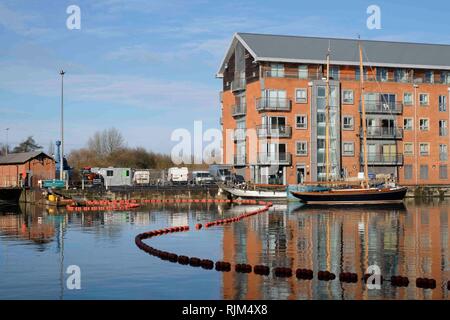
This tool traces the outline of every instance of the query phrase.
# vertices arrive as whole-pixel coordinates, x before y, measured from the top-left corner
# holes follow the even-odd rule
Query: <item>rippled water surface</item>
[[[449,255],[449,201],[437,201],[424,203],[408,202],[399,207],[316,208],[290,204],[275,205],[270,211],[236,223],[196,231],[193,225],[225,217],[230,217],[255,208],[254,206],[203,204],[153,205],[142,207],[135,211],[117,212],[76,213],[34,206],[0,207],[0,299],[449,299],[449,294],[444,283],[450,280]],[[360,280],[357,284],[343,284],[337,280],[327,282],[317,281],[298,281],[295,276],[289,279],[231,272],[225,273],[186,266],[161,260],[147,254],[136,247],[133,237],[144,231],[186,224],[191,225],[191,231],[166,235],[146,240],[149,245],[161,250],[213,260],[225,260],[234,263],[264,264],[272,267],[281,266],[331,271],[338,275],[341,271],[363,274],[369,265],[378,264],[384,276],[401,275],[409,277],[411,282],[408,288],[394,288],[385,282],[379,290],[367,290]],[[81,290],[70,290],[66,288],[67,268],[72,264],[81,268]],[[437,288],[433,290],[416,289],[415,277],[427,277],[437,279]]]

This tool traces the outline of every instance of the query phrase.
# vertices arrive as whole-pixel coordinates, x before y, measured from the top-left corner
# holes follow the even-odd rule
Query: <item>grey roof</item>
[[[31,151],[33,152],[17,153],[11,153],[6,156],[1,156],[0,159],[0,165],[3,164],[21,164],[26,162],[31,159],[35,158],[43,153],[45,157],[52,158],[49,156],[41,151]]]
[[[329,45],[331,50],[331,59],[333,64],[348,65],[359,65],[358,39],[347,39],[277,35],[245,33],[235,33],[232,43],[222,64],[219,74],[223,72],[224,64],[231,54],[236,44],[239,40],[252,55],[256,61],[270,61],[308,63],[325,63],[326,55]],[[365,65],[377,66],[433,69],[443,69],[450,70],[450,45],[399,42],[366,40],[360,40],[363,48],[363,60]]]

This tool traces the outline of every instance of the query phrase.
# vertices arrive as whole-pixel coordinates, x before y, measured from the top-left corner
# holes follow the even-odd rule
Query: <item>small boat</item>
[[[252,189],[245,189],[236,187],[232,187],[221,185],[220,188],[223,191],[229,194],[233,198],[239,198],[244,199],[248,198],[255,199],[287,199],[287,190],[274,190]]]
[[[292,195],[304,203],[333,205],[340,204],[374,204],[399,203],[403,201],[407,191],[407,187],[394,187],[390,188],[374,188],[352,189],[334,189],[326,191],[302,192],[291,191]]]

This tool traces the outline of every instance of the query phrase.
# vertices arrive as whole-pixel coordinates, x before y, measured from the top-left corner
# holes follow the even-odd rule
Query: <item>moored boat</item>
[[[394,187],[390,188],[385,188],[341,189],[334,189],[325,191],[305,192],[299,192],[291,191],[292,195],[305,203],[333,205],[338,204],[370,204],[393,203],[398,203],[403,201],[407,191],[407,187]]]
[[[232,198],[251,199],[277,199],[282,200],[287,198],[287,190],[279,190],[273,189],[275,190],[253,189],[247,189],[222,185],[220,186],[221,190],[229,194]]]

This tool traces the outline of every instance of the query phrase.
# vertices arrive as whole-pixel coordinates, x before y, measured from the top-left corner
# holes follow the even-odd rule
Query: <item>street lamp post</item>
[[[8,153],[8,148],[9,150],[8,143],[9,145],[8,137],[9,129],[11,128],[7,128],[5,129],[6,131],[6,139],[5,154],[7,157]]]
[[[60,160],[60,167],[59,165],[60,180],[63,180],[63,172],[64,166],[63,168],[64,150],[64,74],[65,74],[64,70],[60,70],[61,80],[61,139]]]

